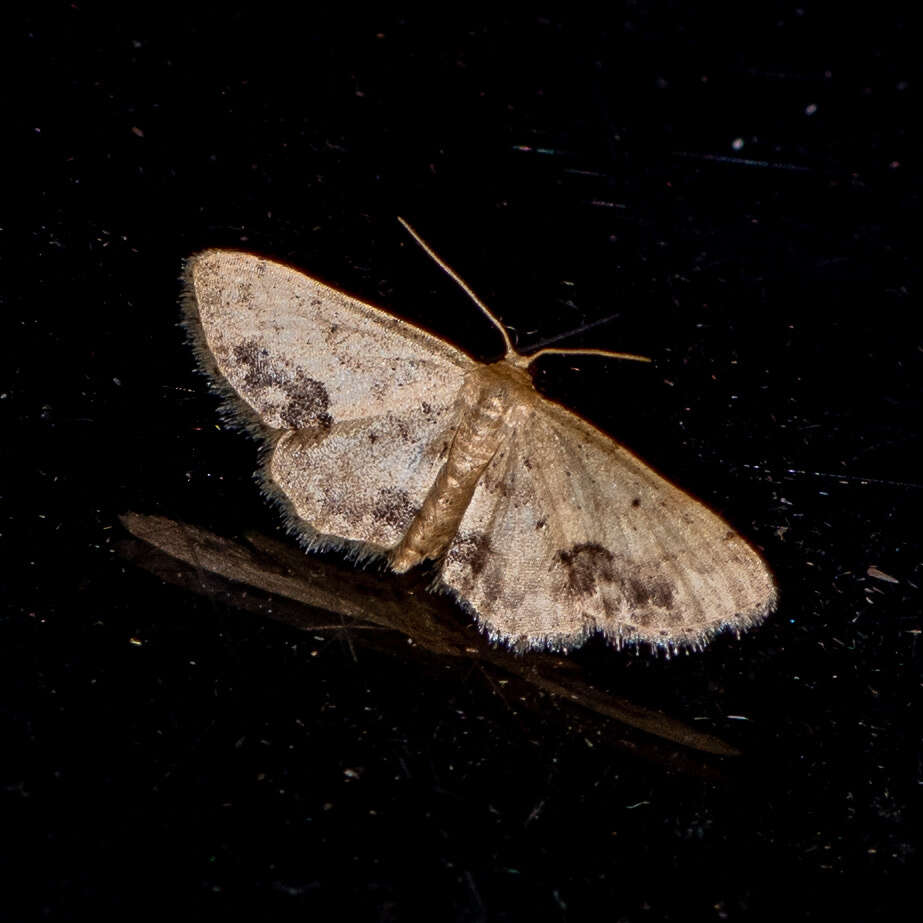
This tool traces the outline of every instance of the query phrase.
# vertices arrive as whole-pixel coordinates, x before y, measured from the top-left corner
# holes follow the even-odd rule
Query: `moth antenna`
[[[537,358],[544,355],[559,355],[578,356],[582,355],[597,356],[651,363],[653,359],[641,355],[617,352],[593,348],[543,348],[526,357],[526,366],[530,365]]]
[[[514,347],[506,329],[502,323],[461,277],[438,256],[434,251],[415,231],[404,219],[398,216],[397,219],[423,250],[446,274],[456,282],[459,286],[494,324],[500,332],[503,337],[507,352],[507,358],[520,357]]]

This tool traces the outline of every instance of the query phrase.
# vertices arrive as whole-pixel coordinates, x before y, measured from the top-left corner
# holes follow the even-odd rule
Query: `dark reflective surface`
[[[65,919],[110,911],[123,918],[153,904],[188,913],[406,920],[623,919],[892,919],[919,855],[920,529],[919,175],[919,72],[914,29],[872,15],[854,27],[811,10],[771,7],[711,18],[674,4],[620,5],[608,19],[324,17],[300,29],[253,9],[113,20],[78,4],[12,21],[9,30],[25,63],[11,92],[9,184],[28,206],[12,213],[5,367],[4,615],[0,651],[4,709],[3,810],[12,919]],[[227,537],[282,534],[254,484],[255,445],[217,425],[216,409],[178,328],[178,277],[183,256],[207,246],[241,247],[271,255],[426,326],[485,360],[500,354],[499,338],[399,229],[394,215],[407,217],[509,325],[522,348],[577,330],[563,343],[651,354],[656,366],[544,360],[537,382],[713,506],[764,549],[783,590],[779,614],[745,638],[721,637],[702,655],[664,660],[590,644],[536,681],[502,664],[457,620],[429,633],[334,624],[336,605],[316,610],[317,631],[303,629],[304,605],[221,580],[164,556],[151,571],[125,559],[120,515],[132,509]],[[741,750],[735,759],[710,757],[599,714],[612,700],[663,715]],[[375,601],[400,619],[435,604],[411,583],[392,582]],[[325,588],[341,602],[378,575],[358,572]]]

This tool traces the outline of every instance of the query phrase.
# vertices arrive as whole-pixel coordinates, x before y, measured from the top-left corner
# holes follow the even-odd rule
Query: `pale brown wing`
[[[304,429],[388,413],[415,413],[428,404],[446,404],[458,391],[465,372],[476,364],[459,349],[415,326],[330,287],[290,267],[243,252],[211,250],[192,257],[187,266],[186,318],[204,368],[224,381],[254,411],[262,425],[276,429]]]
[[[269,494],[280,501],[309,547],[338,546],[346,542],[356,545],[361,554],[382,554],[400,541],[421,506],[445,459],[455,426],[455,414],[451,405],[400,415],[388,413],[362,420],[344,421],[322,431],[292,431],[282,434],[267,462],[263,480]]]
[[[762,619],[775,605],[776,591],[770,572],[755,550],[715,513],[653,471],[637,457],[575,415],[550,402],[541,399],[509,436],[481,479],[442,567],[441,581],[468,604],[491,635],[512,645],[566,647],[578,644],[597,630],[616,643],[643,641],[669,649],[701,646],[720,629],[743,629]]]
[[[236,251],[208,251],[191,259],[187,268],[186,317],[201,363],[218,385],[243,401],[253,432],[263,438],[268,450],[263,471],[264,488],[289,513],[289,523],[311,546],[353,543],[361,553],[379,553],[398,542],[433,482],[456,423],[455,402],[466,371],[476,366],[472,359],[443,340],[284,265]]]

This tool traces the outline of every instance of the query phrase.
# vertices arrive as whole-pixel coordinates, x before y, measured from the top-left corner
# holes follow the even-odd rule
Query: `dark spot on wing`
[[[628,579],[624,586],[625,595],[632,607],[643,608],[653,605],[662,608],[668,608],[673,603],[673,587],[667,582],[660,579],[643,580],[633,577]]]
[[[371,514],[376,520],[384,522],[400,531],[406,531],[416,514],[417,509],[405,491],[399,488],[390,487],[380,490]]]
[[[737,537],[737,533],[733,530],[729,530],[725,536],[725,540],[728,541],[732,540]]]
[[[238,300],[249,308],[252,308],[253,298],[252,282],[247,281],[240,281],[237,286],[238,292]]]
[[[584,543],[575,545],[569,550],[558,551],[554,560],[565,568],[569,589],[577,595],[588,596],[595,593],[599,582],[611,582],[615,579],[614,556],[611,551],[595,543]]]
[[[397,438],[406,443],[414,441],[406,421],[399,417],[392,418],[392,422]]]
[[[329,395],[322,383],[308,377],[302,369],[298,369],[293,379],[279,384],[289,399],[288,403],[280,409],[280,415],[283,422],[292,429],[300,429],[316,426],[326,430],[332,425],[332,419],[327,412],[329,405]]]
[[[237,363],[244,371],[243,388],[248,395],[258,397],[268,387],[282,392],[286,400],[279,401],[268,397],[263,401],[263,410],[276,412],[286,427],[291,429],[320,428],[327,431],[333,423],[328,411],[329,406],[329,395],[323,384],[307,376],[303,369],[296,369],[293,374],[281,359],[270,357],[269,351],[261,347],[255,339],[248,339],[234,347],[232,353]]]
[[[257,391],[278,383],[278,377],[268,359],[268,351],[259,347],[257,340],[249,339],[232,348],[233,356],[237,363],[246,369],[244,383],[247,388]]]
[[[478,532],[463,537],[459,535],[450,547],[447,556],[452,562],[457,562],[471,571],[474,577],[478,577],[483,571],[489,559],[491,552],[490,540],[486,534]]]
[[[543,517],[536,521],[535,528],[536,530],[540,530],[544,529],[547,524],[547,518]]]
[[[632,501],[631,506],[635,508],[636,508],[640,507],[641,503],[641,499],[639,497],[635,497]]]

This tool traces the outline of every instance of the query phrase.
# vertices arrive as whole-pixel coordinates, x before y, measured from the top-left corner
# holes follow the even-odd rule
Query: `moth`
[[[362,558],[381,558],[397,573],[433,561],[435,588],[451,591],[492,639],[519,648],[571,648],[598,631],[617,645],[641,641],[662,649],[700,648],[722,629],[742,630],[759,622],[775,607],[776,589],[769,569],[754,548],[719,516],[646,465],[642,460],[585,420],[536,392],[528,369],[539,356],[554,353],[643,358],[598,350],[541,350],[528,356],[517,353],[504,326],[463,281],[404,223],[419,244],[464,289],[502,334],[507,354],[498,362],[483,365],[441,338],[280,263],[239,251],[209,250],[188,259],[185,274],[184,320],[202,369],[230,401],[234,413],[263,443],[262,485],[267,495],[282,505],[289,524],[307,548],[343,547]]]

